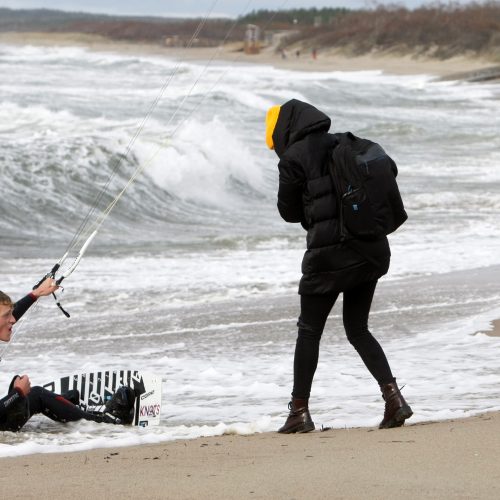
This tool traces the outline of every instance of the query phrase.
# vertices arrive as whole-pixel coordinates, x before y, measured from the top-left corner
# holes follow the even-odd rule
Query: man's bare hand
[[[40,286],[31,292],[36,298],[49,295],[57,290],[59,287],[53,278],[49,277],[44,280],[40,285]]]
[[[31,390],[31,384],[28,376],[27,375],[23,375],[16,378],[14,382],[14,389],[18,391],[24,397],[28,395]]]

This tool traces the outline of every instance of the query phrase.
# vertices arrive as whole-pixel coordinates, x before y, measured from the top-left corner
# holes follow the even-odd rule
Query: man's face
[[[10,305],[4,305],[0,304],[0,341],[7,342],[11,339],[12,327],[16,321],[12,313],[14,308]]]

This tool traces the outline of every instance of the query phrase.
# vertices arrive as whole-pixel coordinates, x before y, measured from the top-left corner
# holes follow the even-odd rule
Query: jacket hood
[[[287,102],[281,106],[277,122],[272,137],[275,151],[280,158],[289,146],[303,138],[310,133],[319,131],[328,132],[331,125],[331,121],[329,117],[310,104],[294,99]]]

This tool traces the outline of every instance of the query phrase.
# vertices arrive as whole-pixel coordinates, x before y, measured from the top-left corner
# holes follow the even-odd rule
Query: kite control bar
[[[87,239],[81,248],[78,254],[71,265],[64,271],[60,277],[56,278],[56,274],[64,263],[68,256],[68,251],[63,256],[53,267],[33,288],[34,289],[38,288],[42,283],[42,282],[48,278],[53,278],[59,287],[63,280],[70,276],[79,264],[85,253],[88,247],[96,235],[98,230],[94,230]],[[54,291],[52,294],[56,302],[56,304],[68,319],[71,315],[63,308]]]

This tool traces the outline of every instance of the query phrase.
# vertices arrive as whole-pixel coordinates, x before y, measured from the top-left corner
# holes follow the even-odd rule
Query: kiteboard
[[[136,370],[117,370],[113,371],[102,371],[69,375],[48,383],[43,386],[47,390],[60,394],[64,394],[72,390],[79,390],[80,406],[90,411],[99,411],[103,409],[105,404],[113,395],[120,386],[127,386],[132,388],[136,395],[133,425],[144,427],[158,425],[160,421],[161,410],[162,380],[160,376]]]

